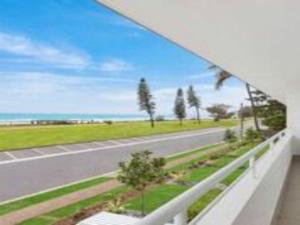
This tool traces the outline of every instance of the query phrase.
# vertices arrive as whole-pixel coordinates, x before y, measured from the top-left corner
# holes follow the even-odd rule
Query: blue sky
[[[138,113],[136,102],[136,87],[139,79],[144,76],[150,85],[157,102],[157,111],[161,114],[171,114],[175,94],[178,87],[186,88],[190,84],[194,85],[202,99],[203,107],[216,103],[224,102],[236,106],[245,99],[245,92],[241,82],[232,79],[221,92],[213,90],[214,76],[212,72],[207,71],[208,63],[196,56],[120,16],[91,0],[43,0],[39,1],[31,0],[22,1],[16,0],[1,0],[0,11],[0,112],[84,113]]]

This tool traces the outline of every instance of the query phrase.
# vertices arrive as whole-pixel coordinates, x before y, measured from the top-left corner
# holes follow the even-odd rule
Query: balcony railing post
[[[256,169],[255,160],[255,156],[252,156],[249,160],[249,166],[252,173],[252,177],[254,178],[258,177],[256,175]]]
[[[270,151],[273,151],[274,147],[274,140],[272,140],[269,145]]]
[[[188,221],[187,214],[187,210],[184,210],[184,211],[175,216],[174,221],[174,225],[185,225],[189,224],[186,222]]]

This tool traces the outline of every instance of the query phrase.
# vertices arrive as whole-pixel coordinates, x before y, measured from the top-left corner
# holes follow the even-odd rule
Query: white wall
[[[290,90],[290,92],[288,96],[287,97],[287,125],[293,135],[292,146],[293,153],[297,155],[300,155],[300,94],[299,92]]]

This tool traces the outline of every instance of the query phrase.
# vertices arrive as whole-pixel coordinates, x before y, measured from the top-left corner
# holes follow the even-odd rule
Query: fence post
[[[187,210],[185,210],[183,211],[177,215],[175,216],[174,221],[174,225],[185,225],[189,224],[186,222],[188,221],[187,214]]]

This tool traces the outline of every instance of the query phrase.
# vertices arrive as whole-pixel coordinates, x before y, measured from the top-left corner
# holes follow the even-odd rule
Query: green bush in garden
[[[227,129],[225,132],[223,140],[227,143],[233,143],[237,141],[238,139],[235,132],[233,130]]]
[[[248,128],[246,131],[245,137],[245,141],[249,142],[247,143],[252,143],[261,141],[263,140],[263,136],[261,132],[257,131],[252,128]]]

